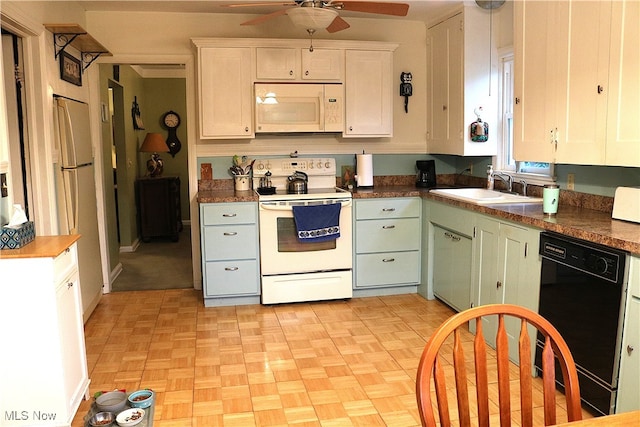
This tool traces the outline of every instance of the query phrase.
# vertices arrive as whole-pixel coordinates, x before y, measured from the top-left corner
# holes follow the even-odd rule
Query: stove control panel
[[[263,176],[267,171],[271,172],[272,176],[287,176],[291,175],[296,171],[300,171],[305,173],[310,176],[336,176],[336,163],[334,158],[286,158],[257,159],[254,164],[253,169],[254,177],[259,176]]]

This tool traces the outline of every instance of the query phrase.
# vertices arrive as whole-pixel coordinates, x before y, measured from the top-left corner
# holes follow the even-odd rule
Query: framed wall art
[[[60,51],[60,78],[63,80],[78,86],[82,86],[82,64],[80,60],[76,58],[64,51]]]

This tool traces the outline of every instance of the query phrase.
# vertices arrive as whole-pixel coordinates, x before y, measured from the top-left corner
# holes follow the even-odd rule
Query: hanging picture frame
[[[137,102],[137,95],[134,99],[132,106],[132,117],[134,130],[144,130],[145,128],[142,120],[140,111],[139,106]]]
[[[78,86],[82,86],[82,64],[80,60],[76,58],[64,51],[60,51],[60,78],[63,80]]]

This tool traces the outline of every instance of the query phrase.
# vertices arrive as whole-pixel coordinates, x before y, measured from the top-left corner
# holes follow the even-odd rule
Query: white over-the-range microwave
[[[333,84],[277,83],[255,83],[255,133],[317,132],[343,132],[344,100],[343,85],[339,83]]]

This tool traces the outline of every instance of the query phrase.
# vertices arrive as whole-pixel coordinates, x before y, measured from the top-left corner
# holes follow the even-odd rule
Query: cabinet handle
[[[397,209],[393,208],[383,208],[382,211],[385,212],[393,212]]]
[[[394,229],[395,227],[395,225],[386,225],[381,228],[385,229]]]
[[[349,130],[350,132],[353,131],[353,127],[351,126],[349,126]]]
[[[447,110],[447,106],[445,105],[443,105],[442,108],[443,111],[446,111]]]
[[[71,252],[70,251],[70,248],[66,248],[64,252],[67,253]]]
[[[501,281],[497,281],[497,289],[501,288],[502,287],[502,283]]]
[[[634,347],[632,345],[628,345],[627,348],[627,352],[629,356],[630,356],[633,351],[634,351]]]
[[[245,133],[246,131],[248,134],[249,130],[249,127],[247,127],[249,126],[245,127],[244,131],[245,129]]]
[[[223,235],[226,236],[233,236],[237,235],[237,232],[224,232]]]
[[[238,269],[238,267],[227,267],[226,266],[225,271],[237,271]]]
[[[390,262],[394,262],[395,260],[395,258],[386,258],[382,260],[382,261],[386,263]]]
[[[67,285],[68,289],[72,288],[74,285],[74,283],[72,282],[67,282]]]
[[[602,85],[598,85],[597,88],[597,93],[600,94],[604,91],[604,87]]]
[[[520,98],[516,97],[515,99],[515,103],[516,105],[520,103]]]
[[[221,216],[226,217],[235,217],[238,215],[234,213],[230,214],[224,214]]]
[[[289,73],[290,76],[293,76],[294,72],[293,70],[290,70]]]
[[[455,241],[460,241],[461,238],[460,237],[455,235],[451,235],[452,240]]]
[[[452,238],[452,237],[451,233],[447,232],[446,233],[445,231],[444,236],[448,238]]]
[[[305,72],[306,77],[307,76],[309,75],[309,71],[307,69]]]

